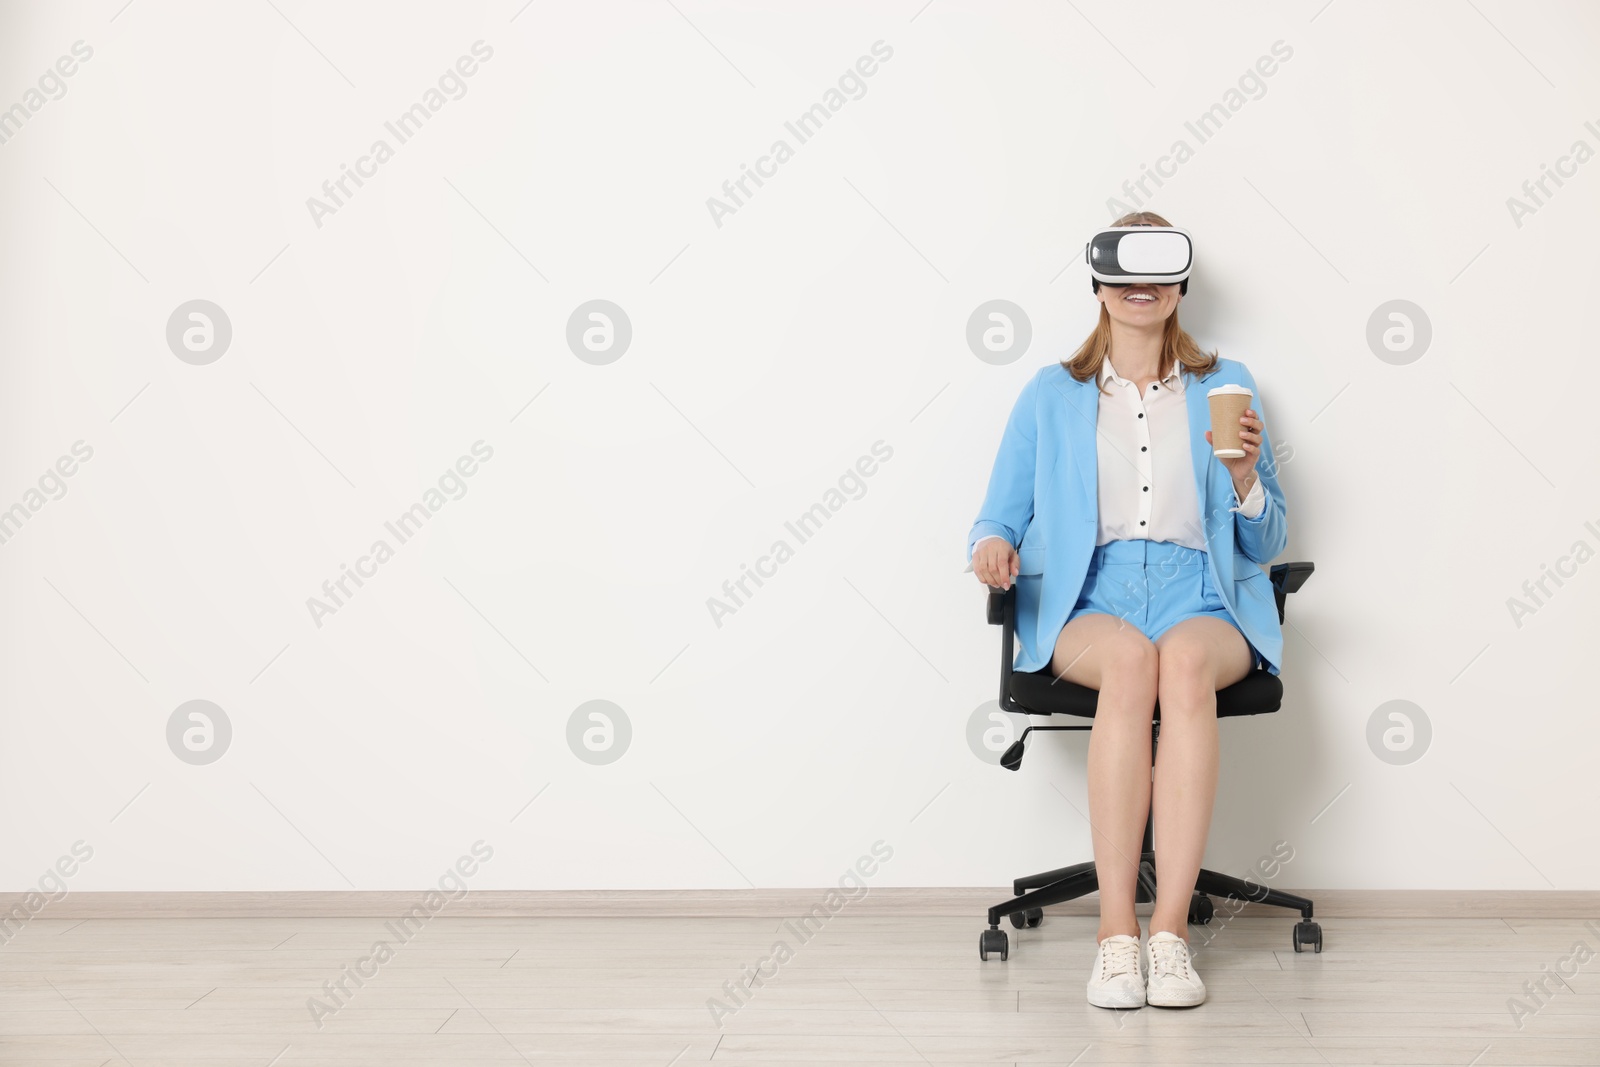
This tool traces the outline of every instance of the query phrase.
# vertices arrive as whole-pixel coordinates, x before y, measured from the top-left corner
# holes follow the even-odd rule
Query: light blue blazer
[[[1096,431],[1099,403],[1097,381],[1077,382],[1060,362],[1045,366],[1026,384],[1007,422],[982,507],[968,538],[967,561],[978,539],[996,533],[1018,548],[1015,671],[1037,671],[1048,665],[1058,637],[1083,587],[1098,531],[1098,472]],[[1203,434],[1211,427],[1207,390],[1221,384],[1245,384],[1255,395],[1251,405],[1267,423],[1253,377],[1241,362],[1220,358],[1216,369],[1201,378],[1183,371],[1193,467],[1213,583],[1234,620],[1276,676],[1282,659],[1282,634],[1270,578],[1260,567],[1284,551],[1287,543],[1286,511],[1268,429],[1264,433],[1256,469],[1267,498],[1261,515],[1251,520],[1232,510],[1238,502],[1228,470],[1214,456]]]

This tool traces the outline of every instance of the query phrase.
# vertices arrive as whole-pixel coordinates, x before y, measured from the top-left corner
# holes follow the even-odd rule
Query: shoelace
[[[1118,941],[1114,942],[1109,939],[1101,945],[1102,971],[1101,980],[1105,982],[1112,974],[1129,973],[1139,976],[1139,954],[1137,942]]]
[[[1170,976],[1186,980],[1189,976],[1189,957],[1186,944],[1180,939],[1173,940],[1150,941],[1152,979],[1161,976]]]

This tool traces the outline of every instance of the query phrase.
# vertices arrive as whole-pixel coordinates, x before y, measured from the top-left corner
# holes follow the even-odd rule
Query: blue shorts
[[[1191,617],[1216,617],[1243,633],[1216,590],[1206,552],[1167,542],[1135,539],[1109,542],[1094,548],[1080,596],[1067,621],[1084,614],[1099,613],[1122,618],[1154,642],[1174,625]],[[1262,656],[1246,638],[1254,670],[1262,665]]]

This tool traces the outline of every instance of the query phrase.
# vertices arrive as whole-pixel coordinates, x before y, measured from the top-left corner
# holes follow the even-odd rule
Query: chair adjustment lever
[[[1015,771],[1019,769],[1025,749],[1026,739],[1031,732],[1038,731],[1092,730],[1092,725],[1054,726],[1037,726],[1031,725],[1025,728],[1020,738],[1010,746],[1001,757],[1001,766],[1006,769]]]

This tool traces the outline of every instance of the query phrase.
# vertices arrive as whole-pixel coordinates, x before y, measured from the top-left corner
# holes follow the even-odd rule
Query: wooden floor
[[[1600,938],[1579,919],[1323,919],[1324,953],[1294,953],[1290,918],[1238,917],[1189,931],[1210,1001],[1196,1010],[1106,1011],[1084,1001],[1095,919],[1053,914],[1035,931],[1012,930],[1010,960],[978,960],[980,918],[851,916],[846,908],[804,944],[774,918],[495,919],[436,917],[404,944],[378,919],[35,919],[0,947],[0,1064],[72,1067],[117,1064],[246,1067],[372,1064],[760,1064],[1343,1064],[1565,1065],[1600,1064],[1600,958],[1571,959],[1575,943],[1600,954]],[[381,939],[394,954],[318,1028],[307,1003],[350,968]],[[796,949],[720,1026],[706,1006],[734,982],[781,938]],[[1552,971],[1577,971],[1539,1006],[1522,985]],[[1519,1026],[1507,1008],[1513,996],[1538,1009]]]

